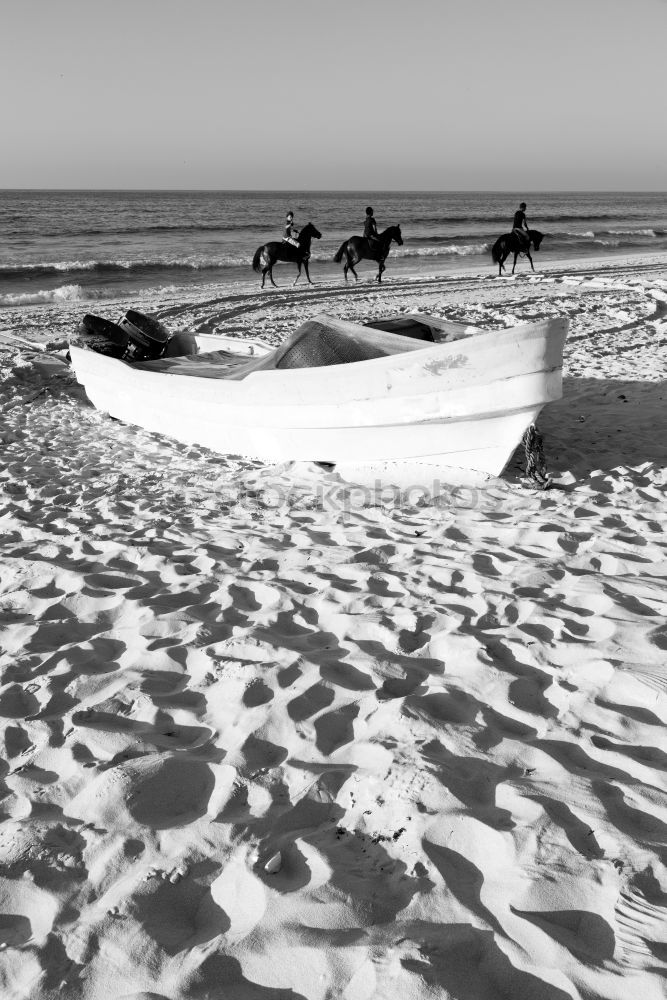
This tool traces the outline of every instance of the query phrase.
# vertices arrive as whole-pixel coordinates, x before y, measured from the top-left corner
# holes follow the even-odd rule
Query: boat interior
[[[257,371],[323,367],[369,360],[422,349],[431,344],[444,343],[470,336],[479,330],[425,315],[406,315],[370,322],[362,326],[322,314],[305,322],[277,348],[262,356],[250,358],[222,350],[178,357],[165,357],[157,360],[133,363],[132,367],[143,370],[206,378],[240,380]]]

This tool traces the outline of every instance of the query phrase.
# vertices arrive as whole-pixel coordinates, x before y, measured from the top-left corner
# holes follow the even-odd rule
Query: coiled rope
[[[540,489],[545,490],[552,486],[552,480],[548,475],[543,447],[543,440],[534,423],[531,423],[524,433],[522,440],[526,458],[526,475],[529,480]]]

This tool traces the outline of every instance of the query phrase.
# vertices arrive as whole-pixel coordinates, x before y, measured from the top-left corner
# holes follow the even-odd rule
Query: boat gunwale
[[[273,385],[305,380],[312,383],[314,372],[327,372],[327,381],[344,379],[352,367],[357,372],[367,372],[369,368],[378,373],[387,368],[394,374],[418,364],[425,367],[432,361],[461,353],[462,345],[471,343],[497,346],[502,347],[502,340],[515,339],[519,330],[519,340],[538,340],[544,336],[544,329],[562,327],[562,339],[564,344],[568,331],[568,322],[566,317],[553,317],[532,323],[520,324],[498,330],[476,332],[466,336],[442,343],[411,341],[420,345],[399,353],[363,360],[331,365],[251,371],[244,377],[239,379],[216,378],[216,376],[139,368],[128,362],[100,354],[85,346],[71,345],[70,350],[87,357],[94,356],[94,362],[85,366],[90,370],[122,366],[132,380],[150,383],[158,379],[163,386],[165,377],[183,382],[204,383],[223,383],[229,386],[247,386],[270,378]],[[547,368],[543,366],[535,371],[554,370],[562,366],[562,347],[560,364]],[[217,350],[196,355],[200,359],[205,359],[207,354],[216,354]],[[549,346],[545,337],[545,354]],[[255,359],[251,354],[248,361]],[[233,388],[234,393],[242,391]]]

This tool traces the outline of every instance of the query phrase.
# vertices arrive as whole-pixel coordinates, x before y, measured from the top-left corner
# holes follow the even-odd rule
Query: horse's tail
[[[497,239],[492,248],[491,252],[492,256],[492,260],[496,263],[500,263],[502,255],[503,244],[504,242],[504,237],[501,236]]]
[[[339,249],[336,253],[333,258],[334,262],[339,263],[343,260],[343,257],[346,251],[347,241],[346,239],[341,245]]]
[[[253,258],[252,265],[254,271],[257,272],[261,271],[260,264],[261,257],[264,247],[260,246],[255,253]]]

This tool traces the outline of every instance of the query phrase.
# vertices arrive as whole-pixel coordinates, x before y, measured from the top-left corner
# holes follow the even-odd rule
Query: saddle
[[[293,238],[289,237],[283,237],[282,241],[287,243],[298,249],[299,248],[299,244],[297,240]]]

